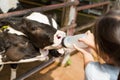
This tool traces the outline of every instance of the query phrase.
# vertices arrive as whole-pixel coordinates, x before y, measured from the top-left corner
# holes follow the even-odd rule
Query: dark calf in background
[[[40,55],[39,52],[40,51],[38,51],[33,47],[31,42],[24,36],[23,35],[11,34],[6,31],[2,31],[4,32],[0,32],[0,62],[16,61],[18,61],[22,59],[27,59],[32,58],[38,55]],[[19,64],[10,64],[11,68],[11,75],[10,79],[11,78],[10,80],[14,80],[12,79],[16,78],[16,73],[17,65]],[[2,66],[1,69],[2,71]]]
[[[5,41],[1,41],[4,42],[4,47],[0,46],[3,47],[1,48],[5,50],[2,50],[6,52],[2,53],[2,60],[3,62],[10,61],[19,61],[21,59],[26,59],[34,57],[38,55],[39,55],[39,51],[38,51],[34,48],[32,44],[25,36],[21,35],[12,34],[5,32],[1,33],[2,35],[1,39]]]

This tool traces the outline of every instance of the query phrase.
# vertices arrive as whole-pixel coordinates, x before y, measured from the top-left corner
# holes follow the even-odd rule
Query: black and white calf
[[[1,44],[0,42],[0,45],[4,46],[1,51],[2,53],[1,57],[1,61],[0,63],[9,63],[10,60],[10,63],[17,63],[28,62],[36,60],[45,60],[49,57],[47,57],[48,53],[50,53],[54,52],[55,53],[50,55],[55,56],[60,56],[58,55],[65,53],[60,51],[62,50],[56,50],[56,48],[58,48],[60,46],[63,39],[66,35],[65,32],[58,30],[58,26],[55,20],[52,18],[38,12],[34,12],[28,16],[24,17],[12,17],[0,20],[0,27],[3,33],[2,35],[3,35],[7,34],[9,38],[5,38],[5,41],[9,41],[7,42],[2,41],[6,44]],[[15,73],[16,69],[12,70],[12,73],[16,74]],[[11,78],[12,79],[16,77],[12,77],[13,75],[12,74]],[[47,50],[50,49],[52,50]],[[39,52],[39,56],[38,54]],[[3,37],[4,39],[4,36]],[[14,41],[16,42],[13,42]],[[29,50],[30,49],[32,50]]]
[[[18,31],[20,31],[26,35],[27,35],[27,36],[32,42],[35,47],[43,49],[44,47],[49,46],[55,47],[59,45],[62,41],[62,39],[66,36],[65,32],[58,30],[58,26],[56,22],[53,18],[49,17],[38,12],[33,12],[33,13],[26,17],[22,18],[18,17],[19,18],[15,17],[9,18],[1,20],[0,21],[0,26],[9,25],[10,27],[8,28],[14,29]]]
[[[19,0],[0,0],[0,13],[5,13],[9,12],[23,9],[23,8],[20,3]]]
[[[33,47],[31,42],[24,36],[21,35],[11,34],[6,31],[4,33],[4,31],[0,33],[0,52],[1,50],[0,57],[0,64],[7,64],[6,63],[11,61],[13,62],[18,61],[22,59],[23,59],[23,60],[35,57],[39,55],[39,51],[38,51]],[[16,76],[16,72],[17,64],[11,64],[11,79],[9,80],[13,80]],[[1,70],[2,70],[3,65],[2,65]]]

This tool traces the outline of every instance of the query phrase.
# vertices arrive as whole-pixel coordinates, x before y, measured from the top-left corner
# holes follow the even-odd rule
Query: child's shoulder
[[[117,77],[119,73],[119,68],[111,65],[105,64],[101,64],[98,62],[92,62],[88,63],[85,69],[86,78],[88,78],[85,80],[117,80]],[[94,79],[91,79],[92,78]]]

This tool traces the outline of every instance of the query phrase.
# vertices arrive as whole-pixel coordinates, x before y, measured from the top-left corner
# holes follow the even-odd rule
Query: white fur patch
[[[49,59],[48,56],[48,52],[49,54],[48,50],[44,51],[45,50],[40,50],[41,54],[41,55],[31,58],[27,59],[22,59],[18,61],[14,61],[2,62],[2,55],[1,55],[2,53],[6,52],[4,51],[0,52],[1,54],[0,54],[0,65],[7,64],[21,63],[25,63],[37,61],[44,61]]]
[[[1,72],[4,66],[3,64],[1,65],[0,66],[0,70]]]
[[[22,35],[27,36],[25,34],[19,31],[14,29],[15,28],[10,27],[6,28],[9,30],[8,33],[20,35]]]
[[[47,46],[43,49],[56,49],[60,48],[63,38],[66,37],[66,33],[62,31],[58,30],[57,31],[54,35],[54,37],[53,44],[49,46]]]
[[[27,19],[34,20],[38,22],[46,24],[51,25],[49,21],[47,16],[43,14],[37,12],[33,12],[32,14],[26,17]],[[55,20],[53,18],[52,20],[53,26],[56,30],[57,29],[57,25],[58,26]]]
[[[11,75],[10,80],[14,80],[16,77],[16,73],[17,75],[16,71],[18,70],[14,69],[11,68]]]
[[[44,57],[40,55],[41,56],[37,56],[32,58],[26,59],[22,59],[18,61],[14,61],[2,62],[2,56],[0,55],[1,56],[0,61],[0,65],[3,64],[10,64],[21,63],[25,63],[38,61],[43,61],[48,60],[48,56],[44,56]]]
[[[7,13],[9,10],[9,9],[13,8],[13,9],[17,8],[17,3],[19,3],[19,1],[17,0],[0,0],[0,7],[3,13]]]
[[[51,46],[56,46],[56,47],[60,45],[63,39],[66,35],[66,33],[62,31],[58,30],[57,31],[54,36],[54,44]]]
[[[2,62],[2,55],[0,55],[0,62]]]
[[[49,51],[46,49],[40,49],[39,53],[40,52],[41,53],[40,58],[41,56],[42,61],[49,59],[48,58]]]
[[[59,53],[63,55],[65,52],[64,48],[61,48],[57,50]]]

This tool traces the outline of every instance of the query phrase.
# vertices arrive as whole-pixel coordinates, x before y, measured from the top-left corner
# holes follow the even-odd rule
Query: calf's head
[[[36,21],[30,20],[26,20],[26,25],[28,26],[24,27],[23,26],[24,30],[25,33],[32,42],[34,45],[35,46],[38,48],[41,48],[42,49],[47,46],[51,46],[50,45],[55,47],[56,46],[57,46],[61,43],[62,39],[66,36],[65,32],[58,30],[51,26],[43,23],[40,23]]]
[[[57,29],[58,26],[56,21],[52,18],[37,12],[33,12],[33,13],[25,18],[26,27],[24,28],[25,32],[25,33],[30,39],[36,47],[41,48],[41,49],[47,46],[56,47],[61,44],[62,40],[66,35],[65,32],[61,31]]]

